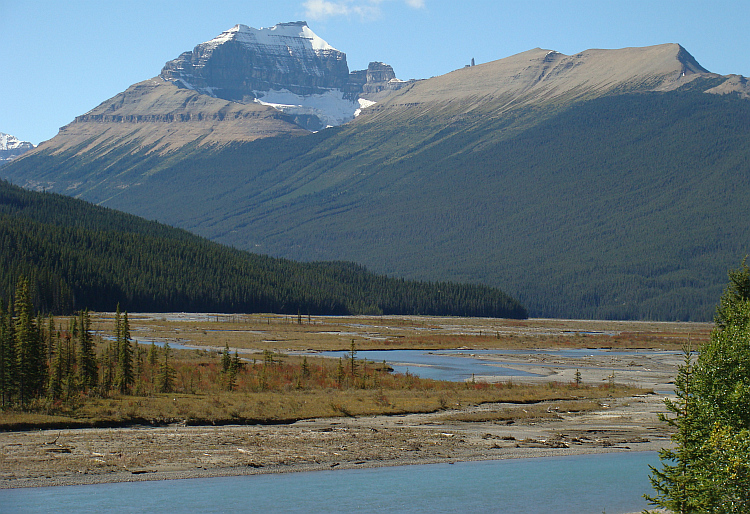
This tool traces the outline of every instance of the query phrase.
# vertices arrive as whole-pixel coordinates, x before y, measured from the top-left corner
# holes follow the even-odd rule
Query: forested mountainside
[[[27,191],[2,181],[0,185],[0,297],[10,298],[21,275],[29,279],[32,298],[37,309],[60,314],[80,309],[113,310],[117,304],[128,311],[265,312],[300,314],[418,314],[525,317],[527,312],[520,304],[495,288],[444,282],[415,282],[375,275],[359,265],[343,262],[298,263],[287,260],[252,254],[220,245],[181,230],[56,194]]]
[[[407,84],[379,99],[352,122],[312,134],[301,130],[272,109],[226,117],[216,98],[164,84],[140,91],[138,85],[100,105],[102,112],[127,110],[110,121],[79,117],[48,142],[0,169],[1,175],[25,187],[55,191],[173,225],[240,249],[302,261],[355,261],[378,273],[418,280],[449,280],[499,287],[524,303],[532,316],[625,319],[710,320],[728,270],[750,252],[748,228],[739,221],[750,215],[750,88],[745,77],[710,74],[679,44],[612,50],[588,50],[571,56],[540,49]],[[164,116],[147,116],[157,105]]]
[[[377,124],[355,124],[302,137],[272,138],[205,151],[142,159],[121,175],[141,176],[150,165],[161,170],[107,200],[107,204],[179,226],[232,246],[300,260],[341,259],[361,263],[377,272],[417,279],[482,283],[501,288],[522,301],[534,316],[605,318],[710,320],[728,270],[750,252],[748,226],[738,221],[750,217],[750,102],[733,95],[717,96],[688,90],[665,93],[643,93],[605,97],[578,104],[503,140],[496,140],[503,120],[477,125],[443,127],[427,152],[423,134],[405,127],[397,133]],[[63,164],[70,175],[93,173],[103,168],[102,160],[40,154],[16,163],[46,169]]]

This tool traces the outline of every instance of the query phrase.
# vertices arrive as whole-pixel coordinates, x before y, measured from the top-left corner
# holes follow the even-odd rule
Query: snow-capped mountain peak
[[[258,103],[272,107],[291,117],[296,124],[312,131],[348,122],[358,115],[362,106],[360,94],[397,88],[386,84],[395,77],[391,67],[382,63],[371,63],[371,69],[350,73],[347,65],[346,54],[336,49],[314,33],[303,20],[258,29],[239,24],[167,63],[160,74],[161,78],[178,86],[217,98],[245,104]]]
[[[4,163],[11,160],[32,149],[35,147],[32,143],[20,140],[15,136],[3,133],[0,132],[0,163]]]
[[[243,24],[239,24],[228,30],[223,32],[218,36],[205,43],[205,45],[214,46],[233,40],[249,46],[256,45],[262,45],[267,47],[300,48],[316,51],[337,50],[313,32],[303,20],[298,22],[280,23],[272,27],[256,29]]]
[[[177,58],[166,63],[161,73],[161,77],[180,86],[219,98],[244,103],[253,102],[257,96],[256,91],[287,90],[300,95],[322,94],[331,89],[344,89],[350,77],[345,54],[337,50],[315,34],[304,21],[287,23],[281,23],[269,28],[256,29],[243,25],[237,25],[207,42],[199,44],[190,52],[184,52]]]

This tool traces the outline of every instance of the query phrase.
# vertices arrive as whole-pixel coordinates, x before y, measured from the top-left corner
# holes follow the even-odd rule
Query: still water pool
[[[649,351],[618,351],[590,349],[539,350],[437,350],[433,351],[419,350],[387,350],[357,351],[356,358],[376,362],[386,362],[393,367],[395,372],[402,373],[408,372],[419,377],[438,380],[463,381],[471,379],[472,375],[501,377],[518,376],[539,376],[532,373],[513,369],[514,364],[500,360],[485,360],[478,357],[491,355],[496,357],[509,356],[515,357],[533,354],[543,354],[552,357],[579,359],[587,357],[604,356],[620,357],[649,355],[653,356],[678,354],[680,352]],[[320,355],[345,359],[349,356],[346,352],[320,352]],[[543,367],[548,366],[565,367],[559,364],[536,363],[535,365]],[[570,367],[585,369],[585,364]]]
[[[430,513],[465,512],[590,514],[638,512],[648,506],[640,495],[649,491],[648,464],[656,465],[659,457],[653,452],[624,453],[427,465],[266,475],[24,489],[0,490],[0,511],[9,513],[70,512],[82,513],[97,512],[123,513],[140,512],[311,512],[389,512]]]
[[[393,368],[396,373],[409,373],[422,378],[452,381],[463,381],[471,379],[472,375],[507,376],[536,376],[535,374],[504,367],[498,364],[474,358],[469,354],[498,353],[497,351],[470,350],[472,351],[448,350],[433,351],[417,350],[368,350],[357,352],[356,358],[374,362],[386,362]],[[347,358],[348,354],[344,352],[320,352],[324,356]]]

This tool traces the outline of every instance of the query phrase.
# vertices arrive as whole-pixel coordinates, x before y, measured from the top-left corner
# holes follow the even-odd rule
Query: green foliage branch
[[[702,347],[697,361],[693,365],[691,352],[686,348],[685,363],[680,367],[675,383],[677,397],[676,401],[665,400],[667,408],[674,416],[661,418],[677,429],[673,437],[675,448],[661,450],[662,469],[651,467],[652,473],[650,479],[656,495],[645,495],[652,504],[677,513],[750,513],[750,270],[744,261],[740,268],[729,272],[729,283],[717,307],[715,328],[708,343]]]

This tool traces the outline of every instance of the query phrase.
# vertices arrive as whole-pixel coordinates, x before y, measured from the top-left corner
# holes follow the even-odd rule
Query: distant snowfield
[[[3,133],[0,132],[0,150],[14,150],[24,148],[33,148],[32,144],[27,142],[21,141],[17,138],[15,136]]]
[[[298,95],[286,89],[254,92],[256,96],[255,102],[264,105],[272,107],[286,114],[295,115],[313,115],[318,117],[325,126],[337,126],[352,120],[357,116],[362,109],[374,103],[366,100],[352,101],[344,98],[344,94],[341,90],[333,89],[321,94],[309,95]]]
[[[360,99],[358,100],[360,108],[357,109],[354,113],[354,117],[356,117],[360,115],[362,110],[363,109],[367,108],[377,103],[377,102],[369,100],[364,99]]]
[[[260,45],[269,48],[275,48],[279,51],[288,52],[293,49],[298,51],[303,50],[321,51],[336,50],[324,40],[318,36],[303,22],[293,22],[289,23],[280,23],[272,27],[256,29],[243,24],[239,24],[228,30],[223,32],[218,36],[203,44],[212,48],[214,48],[228,41],[235,40],[247,46],[252,47]]]

